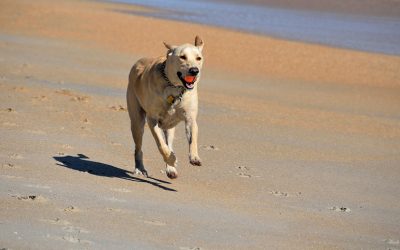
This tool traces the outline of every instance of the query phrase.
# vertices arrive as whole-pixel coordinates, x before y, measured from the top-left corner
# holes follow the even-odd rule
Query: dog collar
[[[175,105],[179,102],[177,101],[181,101],[183,95],[186,91],[186,88],[182,86],[174,86],[165,73],[166,61],[165,61],[160,65],[159,69],[161,74],[163,78],[169,86],[169,87],[178,88],[181,90],[179,95],[177,96],[169,95],[166,100],[169,105]]]
[[[163,78],[166,82],[169,85],[174,86],[165,73],[166,61],[165,61],[160,65],[159,69],[161,74]]]

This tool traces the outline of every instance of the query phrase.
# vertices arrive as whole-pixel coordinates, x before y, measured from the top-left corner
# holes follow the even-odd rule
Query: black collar
[[[161,74],[163,78],[166,82],[169,85],[174,86],[167,76],[165,72],[166,63],[166,59],[162,64],[161,63],[159,69]]]
[[[166,82],[168,85],[168,87],[178,88],[181,90],[179,95],[177,96],[172,96],[172,95],[167,97],[167,102],[171,105],[175,105],[179,102],[177,101],[181,101],[183,95],[186,91],[186,88],[183,86],[176,86],[170,81],[165,72],[166,63],[166,59],[159,67],[159,70],[163,78]]]

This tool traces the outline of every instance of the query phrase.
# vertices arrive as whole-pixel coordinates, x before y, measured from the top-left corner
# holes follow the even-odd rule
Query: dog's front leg
[[[156,142],[158,148],[166,164],[167,164],[166,169],[167,176],[172,179],[177,178],[178,174],[176,168],[175,169],[177,162],[176,157],[173,151],[169,148],[164,139],[163,130],[158,126],[158,122],[156,120],[152,119],[148,119],[148,124],[154,138]]]
[[[197,166],[201,166],[201,160],[198,154],[198,147],[197,143],[198,133],[198,128],[195,115],[187,118],[185,122],[186,134],[189,145],[189,159],[191,164]]]

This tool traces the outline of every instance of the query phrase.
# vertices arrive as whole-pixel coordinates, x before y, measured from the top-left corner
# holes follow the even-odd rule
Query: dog
[[[198,134],[197,116],[198,112],[198,99],[197,88],[200,78],[204,59],[202,53],[204,42],[199,36],[196,36],[194,45],[190,44],[185,44],[178,46],[171,45],[164,42],[164,44],[167,49],[167,55],[153,59],[143,58],[137,61],[133,66],[129,75],[129,82],[127,90],[127,106],[131,123],[131,130],[135,146],[135,174],[140,174],[149,177],[143,163],[142,140],[146,120],[160,152],[166,165],[166,174],[170,179],[174,179],[178,177],[177,166],[177,160],[173,150],[173,142],[176,124],[184,120],[186,134],[189,145],[189,160],[192,165],[197,166],[201,166],[201,160],[198,154],[198,148],[197,144]]]

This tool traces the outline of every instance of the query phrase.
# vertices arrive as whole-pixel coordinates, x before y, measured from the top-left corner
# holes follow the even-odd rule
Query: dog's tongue
[[[195,76],[193,76],[187,75],[189,76],[185,76],[184,80],[188,83],[193,83],[195,79]]]

